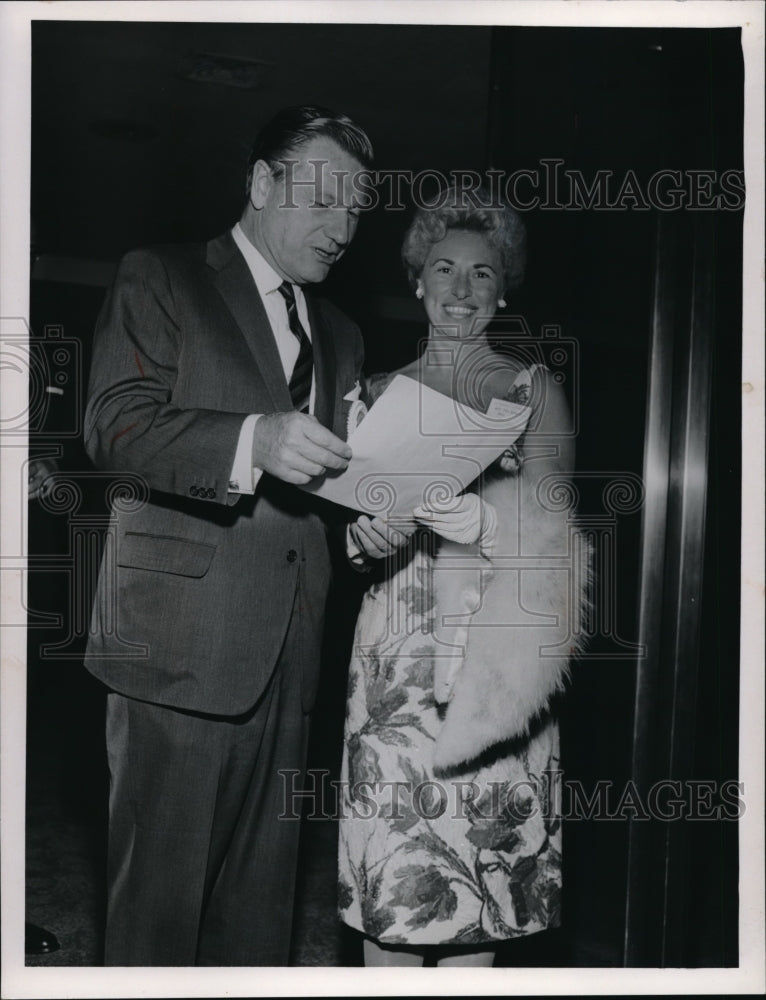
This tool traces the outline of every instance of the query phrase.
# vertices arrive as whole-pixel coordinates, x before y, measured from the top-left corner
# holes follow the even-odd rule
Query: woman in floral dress
[[[559,925],[561,880],[561,827],[556,805],[559,752],[558,729],[548,704],[561,685],[574,647],[583,599],[572,514],[566,499],[566,482],[574,458],[565,399],[545,366],[535,363],[531,341],[511,355],[496,353],[485,338],[486,327],[506,293],[520,284],[524,263],[524,231],[518,215],[501,205],[488,209],[460,205],[455,191],[441,209],[419,210],[405,240],[403,255],[418,298],[422,298],[431,326],[422,356],[399,372],[482,412],[507,400],[528,408],[526,430],[456,502],[415,508],[411,525],[398,525],[406,542],[384,560],[373,561],[386,550],[369,518],[362,517],[349,529],[357,560],[372,565],[374,580],[362,601],[350,669],[343,764],[339,859],[339,906],[342,920],[363,933],[366,965],[421,965],[428,950],[439,965],[492,965],[496,943]],[[371,380],[371,402],[384,391],[391,376]]]

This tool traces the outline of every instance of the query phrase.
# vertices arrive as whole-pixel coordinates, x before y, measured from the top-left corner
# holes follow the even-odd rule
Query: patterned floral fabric
[[[481,944],[520,936],[558,925],[561,882],[561,831],[557,808],[558,728],[553,718],[544,719],[524,744],[449,777],[434,774],[431,763],[433,746],[441,724],[441,711],[433,698],[434,658],[439,653],[432,636],[436,612],[432,582],[434,539],[423,530],[388,562],[385,575],[365,595],[357,625],[349,680],[343,763],[339,858],[339,910],[343,922],[389,945]],[[517,449],[497,461],[491,475],[516,474],[521,460]],[[530,377],[528,371],[515,400],[524,401]]]

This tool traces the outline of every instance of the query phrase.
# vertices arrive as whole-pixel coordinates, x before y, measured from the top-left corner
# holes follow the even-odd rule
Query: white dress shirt
[[[279,290],[283,280],[248,239],[238,222],[232,230],[232,237],[243,255],[254,280],[264,306],[274,336],[286,379],[288,383],[300,350],[298,339],[289,327],[286,302]],[[250,414],[243,422],[230,478],[229,491],[237,493],[253,493],[263,471],[252,464],[252,452],[254,428],[260,414]],[[299,319],[310,341],[312,337],[305,298],[300,286],[292,284]],[[308,412],[314,413],[316,384],[313,376]]]

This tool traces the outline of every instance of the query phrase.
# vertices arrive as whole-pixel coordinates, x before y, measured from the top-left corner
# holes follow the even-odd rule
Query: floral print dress
[[[431,764],[434,743],[442,723],[442,713],[434,698],[435,608],[432,572],[436,539],[424,529],[387,562],[383,578],[374,583],[364,597],[357,624],[349,677],[341,787],[342,802],[339,845],[339,913],[344,922],[386,945],[480,945],[524,935],[559,925],[561,878],[561,830],[556,801],[559,760],[558,728],[552,717],[544,718],[529,738],[511,752],[485,759],[458,774],[436,775]],[[510,475],[518,471],[518,453],[510,448],[487,474]],[[532,377],[527,370],[517,382],[515,401],[523,402]]]

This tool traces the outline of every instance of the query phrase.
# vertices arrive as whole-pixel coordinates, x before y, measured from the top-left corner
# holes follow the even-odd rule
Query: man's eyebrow
[[[349,201],[343,198],[339,199],[328,193],[315,190],[312,202],[313,205],[323,205],[329,208],[344,208],[350,211],[362,212],[362,204],[356,203],[352,199]]]

